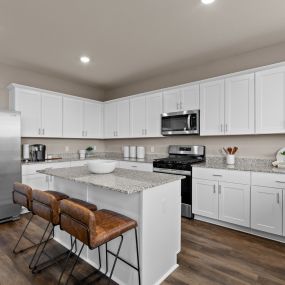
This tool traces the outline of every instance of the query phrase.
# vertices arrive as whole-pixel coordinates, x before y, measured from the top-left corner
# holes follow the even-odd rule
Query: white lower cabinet
[[[36,174],[28,175],[23,175],[22,178],[22,183],[26,184],[30,186],[34,189],[41,190],[49,190],[49,176],[43,174],[37,173]]]
[[[249,227],[250,225],[250,185],[237,184],[233,183],[219,182],[219,220],[223,221],[242,226]]]
[[[203,216],[215,219],[218,219],[218,215],[219,211],[218,206],[218,197],[217,193],[218,189],[218,182],[216,181],[197,179],[193,179],[192,184],[192,189],[193,213]]]
[[[251,227],[254,229],[278,235],[282,235],[282,214],[283,194],[281,189],[271,188],[270,187],[252,186],[251,193]]]

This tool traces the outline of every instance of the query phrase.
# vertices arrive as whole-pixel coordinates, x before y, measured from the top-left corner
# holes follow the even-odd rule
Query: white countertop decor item
[[[140,159],[144,159],[145,157],[145,147],[143,146],[137,146],[137,158]]]
[[[87,162],[88,170],[93,173],[98,174],[105,174],[110,173],[114,171],[116,167],[116,161],[108,160],[93,160]]]
[[[130,158],[136,158],[137,156],[137,147],[135,146],[130,146]]]
[[[226,155],[226,163],[229,165],[234,165],[235,163],[235,155],[238,150],[238,147],[234,146],[235,147],[229,147],[225,148],[225,146],[223,149]]]
[[[123,146],[123,157],[125,158],[129,158],[130,156],[130,146],[126,145],[127,146]]]
[[[86,157],[86,150],[79,150],[79,158],[81,159],[85,159]]]

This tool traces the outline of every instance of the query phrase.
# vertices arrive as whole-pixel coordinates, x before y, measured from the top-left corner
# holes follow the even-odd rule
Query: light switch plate
[[[93,151],[96,151],[96,145],[93,145]]]

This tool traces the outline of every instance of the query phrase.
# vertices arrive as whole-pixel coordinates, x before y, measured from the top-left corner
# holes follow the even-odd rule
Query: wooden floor
[[[162,285],[218,285],[266,284],[270,285],[281,284],[285,284],[285,245],[231,230],[201,222],[183,219],[182,222],[182,250],[179,256],[179,267]],[[54,266],[36,275],[31,274],[28,268],[28,264],[31,257],[32,251],[15,256],[11,252],[14,245],[26,221],[24,217],[20,221],[0,225],[0,285],[23,285],[36,284],[40,285],[55,284],[60,272],[59,266]],[[76,270],[78,278],[82,278],[93,270],[89,265],[82,261]],[[41,226],[43,223],[37,219],[31,228],[30,236],[34,238],[39,236],[42,231]],[[90,284],[104,285],[109,283],[100,273],[90,279]],[[54,242],[50,243],[50,249],[53,253],[62,251],[62,247]],[[70,284],[76,284],[75,280],[71,280]]]

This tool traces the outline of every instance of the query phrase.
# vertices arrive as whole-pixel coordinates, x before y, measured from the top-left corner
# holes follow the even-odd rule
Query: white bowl
[[[116,167],[116,161],[108,160],[92,160],[87,162],[88,168],[89,171],[93,173],[100,174],[105,174],[113,172]]]

